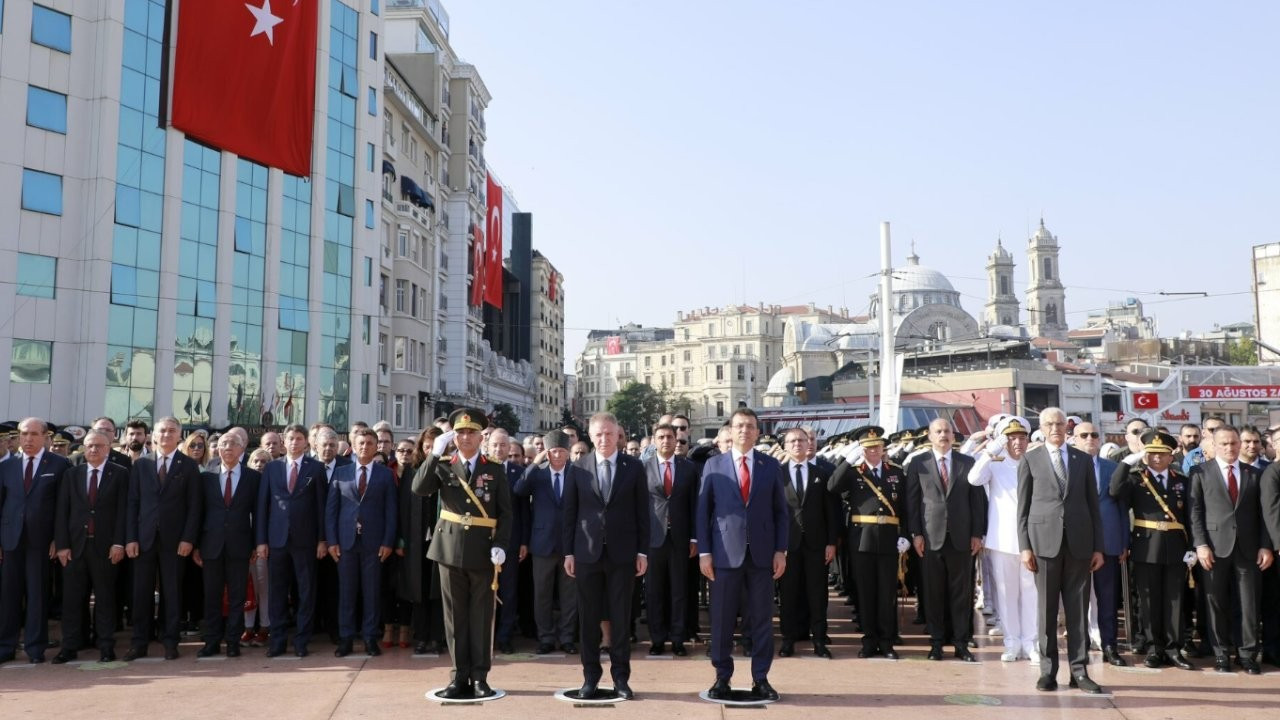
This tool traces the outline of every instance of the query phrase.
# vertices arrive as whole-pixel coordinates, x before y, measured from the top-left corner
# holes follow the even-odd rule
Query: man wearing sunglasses
[[[1103,531],[1103,565],[1092,573],[1093,589],[1093,601],[1090,605],[1089,618],[1089,635],[1101,647],[1104,660],[1114,666],[1124,666],[1128,663],[1118,654],[1118,613],[1120,601],[1121,565],[1127,561],[1129,550],[1129,527],[1128,508],[1109,493],[1111,478],[1118,466],[1115,462],[1099,456],[1101,434],[1092,422],[1079,422],[1072,433],[1072,444],[1091,458],[1098,487],[1099,506]]]

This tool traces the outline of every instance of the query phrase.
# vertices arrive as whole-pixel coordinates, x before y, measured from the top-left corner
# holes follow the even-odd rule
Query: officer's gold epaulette
[[[887,459],[885,459],[881,462],[886,466],[900,470],[902,470],[902,466]]]

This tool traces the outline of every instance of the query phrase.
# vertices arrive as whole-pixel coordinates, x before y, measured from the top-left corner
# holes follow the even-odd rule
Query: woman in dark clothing
[[[411,490],[413,473],[430,452],[435,439],[443,432],[434,426],[422,432],[410,453],[399,453],[400,472],[399,503],[399,536],[396,554],[402,556],[396,594],[401,600],[410,604],[411,625],[415,655],[431,652],[442,653],[445,647],[443,612],[441,601],[439,576],[435,563],[426,558],[431,535],[437,518],[438,498],[434,495],[419,497]]]

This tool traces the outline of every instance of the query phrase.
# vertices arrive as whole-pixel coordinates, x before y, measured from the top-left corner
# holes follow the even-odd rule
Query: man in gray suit
[[[1056,629],[1060,598],[1066,617],[1071,686],[1096,695],[1104,690],[1087,675],[1088,651],[1088,610],[1091,573],[1102,567],[1104,543],[1096,477],[1091,456],[1067,444],[1067,420],[1062,410],[1053,406],[1042,411],[1039,418],[1044,444],[1027,452],[1018,466],[1018,530],[1020,554],[1025,567],[1035,574],[1038,602],[1041,675],[1036,685],[1039,691],[1057,690],[1056,675],[1059,663]]]

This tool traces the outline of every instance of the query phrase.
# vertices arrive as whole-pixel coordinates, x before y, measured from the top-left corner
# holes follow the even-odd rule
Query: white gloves
[[[1134,452],[1124,458],[1121,462],[1131,467],[1135,466],[1143,457],[1143,453],[1139,452]]]
[[[1195,565],[1198,561],[1197,554],[1193,551],[1189,551],[1185,553],[1183,559],[1184,563],[1190,567]]]
[[[437,437],[433,444],[432,450],[432,454],[438,457],[442,455],[446,447],[453,441],[456,436],[456,431],[450,430]]]
[[[844,456],[847,462],[852,465],[858,465],[864,458],[864,449],[860,443],[855,442],[850,444],[850,448],[846,450]]]
[[[1001,434],[997,434],[991,438],[985,449],[985,451],[994,457],[1002,454],[1006,448],[1008,443],[1008,436]]]
[[[903,537],[899,537],[897,543],[897,551],[901,554],[906,553],[910,549],[911,545],[910,541]]]
[[[505,551],[499,547],[492,547],[490,555],[492,564],[496,566],[500,566],[504,564],[505,560]]]

